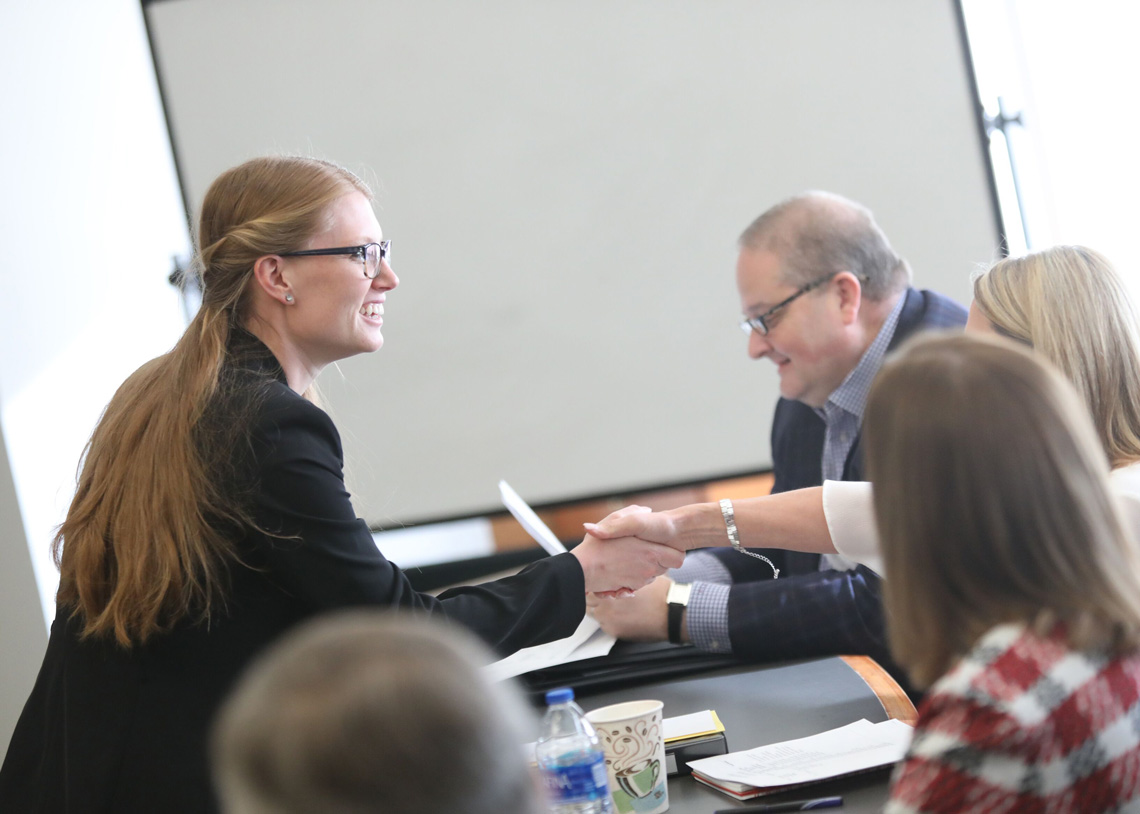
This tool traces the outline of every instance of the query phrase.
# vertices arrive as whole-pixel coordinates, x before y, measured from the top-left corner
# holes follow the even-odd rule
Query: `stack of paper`
[[[716,755],[723,755],[728,751],[725,727],[713,709],[663,719],[663,730],[666,754],[666,769],[669,776],[690,774],[689,763]]]
[[[674,742],[713,735],[724,732],[725,728],[714,710],[704,710],[702,711],[663,719],[663,739],[666,745]]]
[[[840,728],[812,736],[690,762],[692,773],[697,780],[738,799],[747,799],[795,787],[890,765],[904,757],[913,729],[896,719],[874,724],[864,719]]]

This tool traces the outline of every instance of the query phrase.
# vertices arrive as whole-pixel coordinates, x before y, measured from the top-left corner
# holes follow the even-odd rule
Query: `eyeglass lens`
[[[366,275],[370,278],[375,278],[379,273],[381,263],[391,256],[390,241],[386,241],[382,244],[372,243],[367,245],[365,252],[365,267]]]

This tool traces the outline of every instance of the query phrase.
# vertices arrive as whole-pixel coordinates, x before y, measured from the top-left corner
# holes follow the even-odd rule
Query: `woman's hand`
[[[685,554],[673,548],[633,537],[624,537],[603,541],[588,533],[583,541],[570,552],[580,561],[585,577],[585,588],[588,593],[634,591],[646,585],[669,569],[679,567],[683,562]],[[649,513],[649,508],[638,506],[628,506],[610,515],[607,519]]]
[[[589,523],[584,524],[587,533],[599,539],[610,540],[625,537],[636,537],[646,541],[664,544],[682,551],[686,550],[679,538],[679,530],[670,512],[654,512],[645,507],[635,506],[627,506],[610,514],[597,524]]]

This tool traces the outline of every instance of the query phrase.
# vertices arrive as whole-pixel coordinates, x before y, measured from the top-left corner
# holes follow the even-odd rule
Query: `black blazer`
[[[80,640],[78,624],[61,609],[53,625],[43,666],[14,733],[0,775],[0,812],[46,812],[140,814],[217,811],[208,773],[207,738],[214,713],[247,663],[281,634],[303,620],[329,610],[354,606],[383,606],[427,614],[468,627],[501,653],[571,635],[585,612],[583,574],[574,556],[566,554],[542,560],[513,577],[481,586],[452,590],[438,598],[414,592],[403,573],[378,551],[367,524],[355,516],[343,481],[341,440],[330,418],[321,410],[289,389],[279,366],[266,348],[247,335],[241,364],[231,372],[248,392],[257,392],[248,444],[238,444],[236,471],[245,473],[252,516],[265,531],[249,530],[235,543],[245,566],[230,566],[227,600],[207,625],[183,625],[128,651],[106,640]]]
[[[727,609],[733,654],[752,660],[788,659],[841,654],[872,656],[897,677],[904,677],[890,659],[885,634],[878,575],[863,565],[849,571],[819,570],[820,555],[780,550],[762,550],[782,571],[777,581],[766,563],[725,548],[713,552],[734,576]],[[773,493],[821,485],[825,424],[812,408],[800,402],[781,398],[775,411],[771,441],[775,481]],[[934,292],[908,289],[889,352],[909,337],[919,331],[960,328],[966,322],[966,312],[960,305]],[[861,435],[854,443],[844,467],[843,480],[863,480]]]

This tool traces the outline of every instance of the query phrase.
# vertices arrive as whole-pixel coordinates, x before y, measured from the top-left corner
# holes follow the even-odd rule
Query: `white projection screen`
[[[954,0],[434,0],[160,0],[145,7],[187,199],[195,209],[214,175],[259,153],[302,153],[340,161],[368,179],[402,285],[387,298],[384,349],[325,370],[319,382],[344,439],[350,484],[361,516],[378,528],[490,511],[498,508],[497,480],[505,477],[527,500],[540,504],[762,470],[770,465],[769,425],[778,390],[773,367],[747,359],[734,280],[735,238],[756,215],[780,199],[806,189],[829,189],[867,204],[914,270],[916,284],[968,301],[970,273],[997,255],[998,227],[968,61]]]

